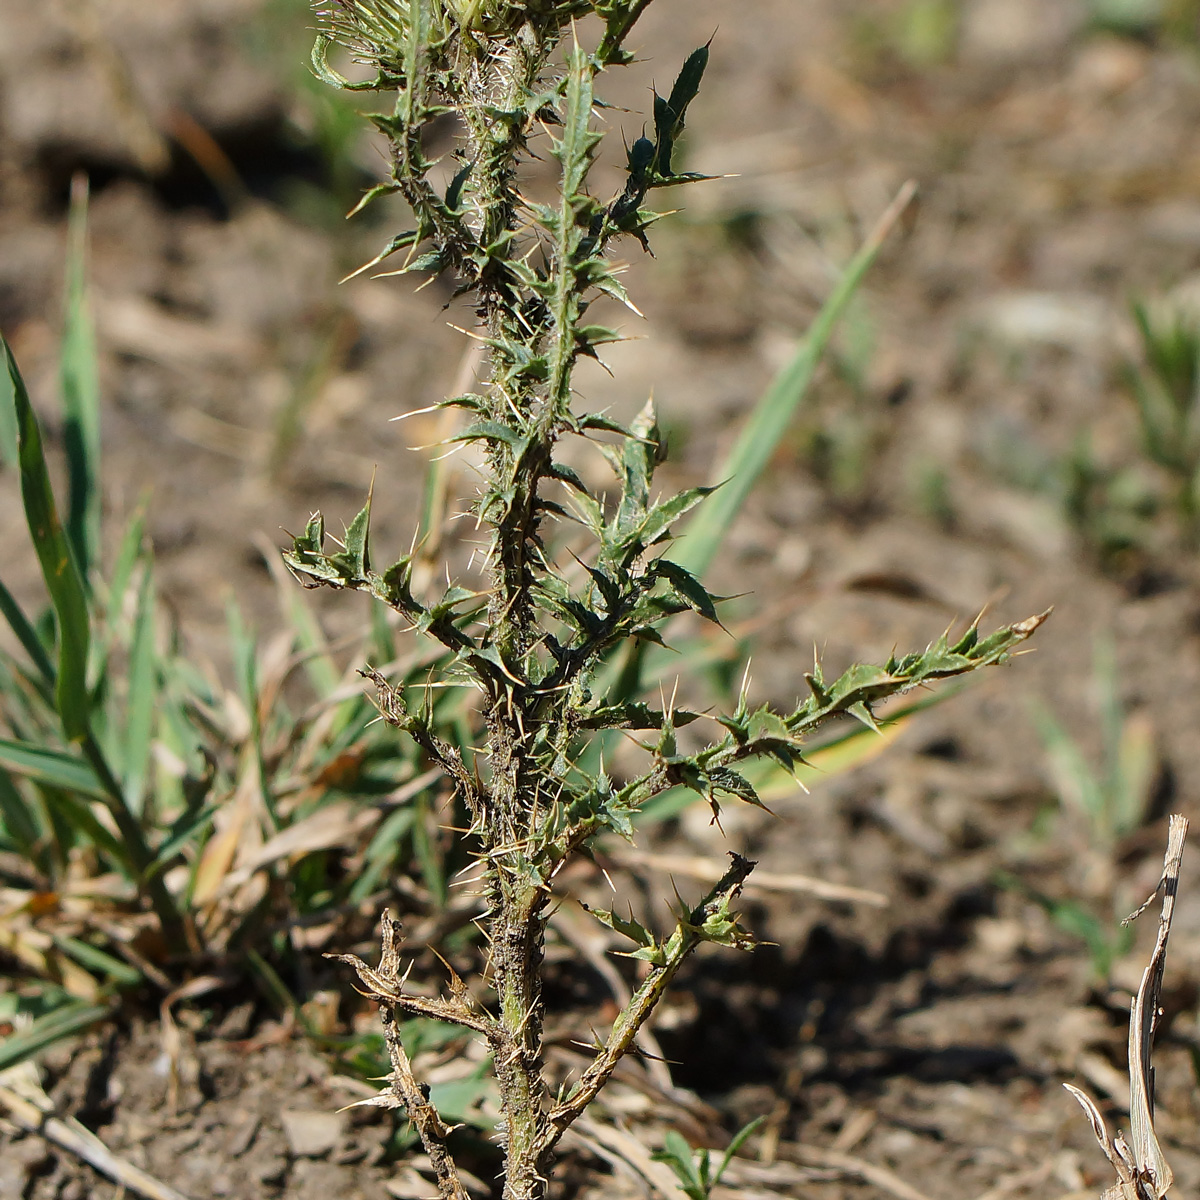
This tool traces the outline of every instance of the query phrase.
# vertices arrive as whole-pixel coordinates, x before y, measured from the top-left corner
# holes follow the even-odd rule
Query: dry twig
[[[1113,1139],[1095,1102],[1078,1087],[1064,1084],[1084,1110],[1101,1147],[1117,1174],[1118,1182],[1105,1191],[1101,1200],[1161,1200],[1170,1189],[1174,1177],[1154,1131],[1152,1046],[1161,1011],[1158,1004],[1165,965],[1166,949],[1172,921],[1188,821],[1178,814],[1170,817],[1168,842],[1162,875],[1154,893],[1122,923],[1127,925],[1144,911],[1160,893],[1163,897],[1157,940],[1131,1007],[1128,1057],[1129,1063],[1131,1147],[1120,1130]]]

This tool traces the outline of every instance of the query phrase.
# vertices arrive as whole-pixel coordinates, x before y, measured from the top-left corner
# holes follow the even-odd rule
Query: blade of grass
[[[24,384],[7,342],[0,337],[16,410],[22,497],[28,526],[59,625],[59,656],[55,697],[64,734],[69,742],[79,745],[104,791],[104,800],[119,830],[128,861],[140,872],[150,865],[153,858],[142,830],[128,806],[120,786],[93,735],[87,679],[90,621],[87,593],[71,545],[60,521],[42,447],[41,433]],[[183,929],[171,898],[160,879],[154,878],[147,884],[148,895],[171,943],[183,945]]]
[[[916,184],[911,181],[905,183],[850,263],[804,337],[791,361],[780,371],[754,409],[716,478],[723,483],[697,510],[681,537],[674,542],[668,557],[700,578],[707,572],[745,500],[769,462],[810,385],[816,367],[834,329],[890,233],[916,194]]]
[[[2,343],[16,411],[22,498],[34,546],[59,623],[59,659],[56,687],[56,701],[67,739],[80,743],[90,731],[86,679],[89,638],[89,614],[83,582],[69,541],[60,522],[43,452],[40,430],[21,376],[6,341]]]
[[[33,744],[0,738],[0,766],[39,784],[58,788],[93,799],[105,800],[106,793],[95,772],[88,763],[69,753]]]
[[[435,818],[431,812],[427,793],[421,793],[414,801],[416,817],[412,833],[414,850],[424,881],[434,897],[437,909],[444,908],[447,901],[447,882],[440,850],[431,831],[431,826],[436,830]]]
[[[27,1030],[7,1037],[0,1044],[0,1070],[4,1070],[31,1057],[39,1051],[59,1040],[82,1030],[109,1016],[111,1011],[108,1007],[78,1002],[67,1004],[42,1017],[37,1018]]]
[[[254,758],[260,792],[273,830],[278,831],[279,821],[263,750],[262,714],[260,708],[257,650],[256,640],[252,631],[247,629],[236,604],[231,597],[227,607],[227,623],[236,685],[250,722],[249,746]]]
[[[0,462],[9,469],[18,470],[19,464],[16,388],[18,384],[11,371],[0,369]]]
[[[87,299],[86,264],[88,188],[86,176],[79,174],[72,181],[68,234],[64,331],[60,362],[65,447],[69,473],[67,532],[85,586],[98,563],[100,548],[100,449],[99,386],[94,333]]]
[[[56,682],[55,671],[45,647],[33,626],[28,620],[17,602],[4,584],[0,581],[0,610],[13,632],[46,683],[53,689]]]
[[[90,842],[103,854],[130,880],[136,880],[138,872],[126,845],[100,821],[90,805],[77,795],[67,790],[46,787],[43,791],[48,808],[56,815],[69,832],[73,844],[82,838]]]
[[[153,873],[163,871],[187,844],[200,838],[212,824],[221,806],[215,804],[203,809],[193,815],[182,818],[174,825],[168,837],[159,848],[154,862],[148,870]]]
[[[145,558],[148,563],[151,559],[151,552],[145,542],[145,522],[148,503],[144,497],[132,515],[122,536],[108,581],[106,602],[107,636],[110,641],[115,637],[117,626],[123,616],[125,598],[139,560]]]
[[[134,813],[141,814],[157,710],[159,676],[158,661],[154,642],[156,597],[152,572],[147,561],[140,589],[132,643],[129,655],[127,708],[123,762],[123,784],[126,801]]]
[[[387,872],[399,858],[399,848],[409,834],[416,816],[415,809],[411,806],[397,809],[382,823],[368,845],[364,855],[364,867],[357,875],[347,896],[352,903],[361,903],[374,892],[384,878]]]
[[[26,802],[6,771],[0,771],[0,822],[9,838],[14,842],[23,856],[44,874],[48,874],[43,851],[39,844],[42,840],[43,832],[35,811]]]
[[[119,985],[133,987],[142,982],[142,974],[127,963],[86,942],[76,938],[63,936],[55,936],[54,941],[61,951],[86,968],[103,974]]]

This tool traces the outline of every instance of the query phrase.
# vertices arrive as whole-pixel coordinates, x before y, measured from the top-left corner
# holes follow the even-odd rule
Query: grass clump
[[[308,1023],[284,982],[310,953],[294,932],[322,922],[342,930],[361,904],[395,900],[391,880],[407,876],[409,893],[433,910],[445,905],[449,875],[461,865],[440,826],[449,789],[377,722],[378,714],[276,559],[284,621],[271,638],[259,638],[230,603],[227,636],[228,678],[195,659],[159,596],[146,500],[121,529],[111,529],[101,506],[100,387],[85,283],[86,187],[80,180],[73,201],[59,379],[67,499],[60,509],[39,423],[11,350],[0,340],[0,456],[18,477],[23,507],[43,578],[43,597],[21,601],[0,581],[0,607],[7,630],[0,660],[0,951],[11,966],[5,1001],[31,1028],[3,1042],[0,1059],[10,1062],[111,1013],[121,995],[172,992],[202,964],[218,962],[255,981],[272,1005]],[[388,623],[375,620],[356,654],[391,663],[395,679],[424,678],[426,663],[399,655]],[[453,725],[453,696],[434,704],[444,724]]]

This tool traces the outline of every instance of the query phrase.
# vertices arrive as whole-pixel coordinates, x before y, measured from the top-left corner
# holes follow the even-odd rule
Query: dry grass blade
[[[798,1143],[788,1146],[789,1153],[799,1159],[804,1165],[834,1169],[860,1178],[900,1200],[929,1200],[928,1195],[920,1191],[887,1169],[852,1155]]]
[[[98,1137],[72,1117],[53,1117],[37,1103],[0,1084],[0,1105],[15,1123],[85,1161],[102,1174],[117,1183],[120,1188],[151,1200],[189,1200],[185,1195],[111,1152]]]
[[[1002,1200],[1016,1191],[1031,1188],[1044,1183],[1050,1176],[1054,1168],[1054,1161],[1049,1159],[1028,1169],[1015,1172],[978,1197],[977,1200]]]
[[[632,1172],[642,1182],[665,1200],[679,1200],[679,1185],[676,1176],[665,1164],[658,1162],[636,1137],[618,1127],[604,1124],[589,1117],[582,1117],[576,1121],[568,1136],[569,1142],[579,1143],[616,1167]]]
[[[1157,894],[1163,898],[1156,944],[1132,1004],[1129,1028],[1129,1055],[1131,1147],[1120,1132],[1112,1139],[1099,1109],[1087,1094],[1070,1084],[1064,1085],[1082,1107],[1101,1147],[1117,1174],[1119,1182],[1105,1191],[1103,1200],[1160,1200],[1168,1193],[1174,1178],[1154,1131],[1152,1047],[1160,1011],[1158,1003],[1165,965],[1167,943],[1173,918],[1180,866],[1188,827],[1187,819],[1179,815],[1171,815],[1162,877],[1153,895],[1123,922],[1127,924],[1147,909]]]
[[[799,873],[780,874],[757,872],[745,884],[746,891],[761,890],[788,892],[812,895],[825,900],[861,903],[877,907],[886,907],[890,902],[889,898],[881,893],[851,886],[832,883]],[[646,852],[631,848],[620,848],[610,855],[623,865],[647,867],[710,882],[720,877],[726,869],[721,861],[700,856],[668,855]]]

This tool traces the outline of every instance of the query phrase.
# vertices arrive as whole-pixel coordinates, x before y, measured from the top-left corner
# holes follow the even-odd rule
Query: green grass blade
[[[71,754],[32,744],[0,738],[0,766],[35,783],[60,789],[93,799],[106,799],[106,792],[97,775],[87,763]]]
[[[8,344],[1,338],[17,418],[19,463],[23,504],[34,546],[59,623],[59,659],[56,686],[56,701],[67,739],[81,742],[88,734],[90,723],[86,675],[89,641],[89,614],[85,589],[71,546],[60,521],[42,448],[41,434],[28,394]]]
[[[100,549],[100,452],[99,383],[94,332],[87,298],[86,263],[88,187],[82,175],[73,181],[69,219],[64,328],[60,366],[61,393],[64,417],[64,438],[69,474],[67,533],[85,584],[98,561]]]
[[[250,738],[264,804],[273,827],[278,831],[279,821],[275,806],[270,774],[266,765],[263,744],[262,715],[260,711],[257,648],[257,642],[252,630],[247,629],[235,601],[231,597],[227,605],[227,619],[234,676],[240,698],[245,706],[250,724]]]
[[[148,562],[150,558],[149,548],[144,544],[147,504],[144,499],[139,504],[131,517],[121,540],[109,577],[106,604],[110,638],[113,632],[112,627],[119,619],[124,607],[123,602],[139,560],[145,557]]]
[[[413,848],[423,879],[433,897],[437,908],[442,909],[447,901],[447,881],[441,853],[431,829],[436,830],[436,822],[430,808],[427,797],[424,793],[415,799],[416,819],[413,826]]]
[[[184,847],[190,843],[199,840],[211,825],[220,809],[220,804],[213,804],[192,815],[188,815],[177,821],[170,834],[158,849],[155,859],[148,870],[148,874],[157,874],[166,869]]]
[[[398,808],[387,817],[377,830],[365,851],[363,868],[358,873],[349,891],[348,898],[352,903],[360,903],[369,897],[382,882],[399,857],[400,848],[405,838],[409,835],[416,817],[415,807],[410,806]]]
[[[1110,812],[1102,784],[1093,771],[1079,746],[1044,705],[1035,704],[1032,711],[1039,738],[1046,756],[1053,784],[1063,807],[1076,810],[1086,819],[1092,834],[1106,841],[1110,838]]]
[[[4,1070],[31,1057],[46,1047],[61,1039],[85,1029],[110,1015],[110,1008],[79,1002],[74,1002],[36,1019],[28,1029],[21,1033],[12,1035],[0,1042],[0,1070]]]
[[[816,367],[836,325],[877,256],[887,236],[915,194],[915,184],[905,184],[853,259],[810,327],[791,361],[781,370],[754,409],[734,447],[716,477],[723,485],[701,505],[682,536],[673,544],[668,557],[700,578],[707,572],[740,509],[771,458],[808,389]]]
[[[304,654],[303,668],[318,696],[322,698],[327,697],[337,689],[341,682],[341,676],[320,626],[305,600],[293,586],[292,602],[288,606],[285,615],[295,635],[298,649]]]
[[[748,1123],[736,1134],[727,1148],[717,1169],[712,1178],[712,1186],[719,1184],[725,1173],[730,1163],[744,1144],[767,1120],[766,1116],[759,1116]]]
[[[17,470],[19,462],[17,412],[18,408],[16,399],[17,383],[11,370],[0,370],[0,462],[7,468]],[[6,356],[10,354],[6,347]]]
[[[88,943],[76,938],[56,935],[53,940],[62,952],[87,969],[101,973],[119,985],[130,987],[137,986],[142,980],[141,973],[129,964]]]
[[[0,770],[0,826],[17,847],[22,855],[44,873],[45,866],[39,844],[42,840],[42,828],[35,812],[20,793],[7,772]]]
[[[98,819],[90,804],[76,794],[58,788],[44,788],[47,804],[69,831],[72,845],[81,837],[89,841],[115,864],[129,880],[137,881],[138,866],[126,845]],[[65,841],[60,834],[60,841]]]
[[[134,813],[140,813],[142,808],[159,695],[159,667],[155,644],[155,591],[152,570],[147,562],[140,590],[128,666],[128,689],[123,760],[123,789],[127,804]]]
[[[17,602],[4,584],[0,581],[0,610],[13,632],[47,685],[52,689],[56,682],[56,673],[43,642]]]

